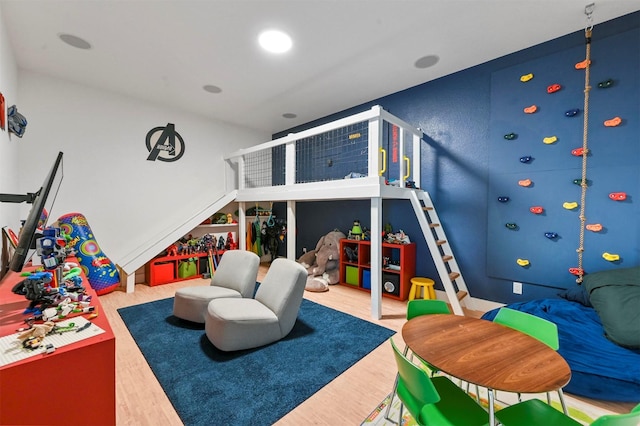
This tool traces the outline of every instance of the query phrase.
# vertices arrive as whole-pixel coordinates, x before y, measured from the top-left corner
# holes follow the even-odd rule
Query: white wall
[[[32,191],[39,186],[59,150],[64,152],[64,180],[50,218],[55,219],[66,213],[79,212],[85,215],[98,243],[106,255],[115,263],[139,249],[147,247],[198,211],[225,194],[225,168],[223,154],[270,140],[270,135],[264,134],[108,92],[93,89],[20,69],[19,80],[20,110],[30,122],[19,145],[20,185],[23,191]],[[185,142],[185,155],[176,162],[149,161],[145,138],[150,129],[172,123]]]
[[[13,134],[9,134],[7,125],[4,131],[0,130],[0,193],[19,193],[18,182],[18,168],[17,164],[20,139]],[[0,7],[0,91],[5,99],[5,108],[14,104],[20,105],[17,98],[17,68],[12,50],[6,32],[1,9]],[[0,203],[0,227],[9,226],[18,233],[21,206],[18,204]],[[6,109],[4,112],[6,118]]]

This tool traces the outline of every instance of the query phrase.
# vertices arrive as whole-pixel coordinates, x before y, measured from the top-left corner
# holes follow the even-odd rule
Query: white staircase
[[[416,190],[411,193],[410,199],[431,254],[441,281],[443,285],[449,302],[455,314],[464,316],[462,305],[473,310],[471,298],[443,228],[431,199],[427,192],[420,190]]]

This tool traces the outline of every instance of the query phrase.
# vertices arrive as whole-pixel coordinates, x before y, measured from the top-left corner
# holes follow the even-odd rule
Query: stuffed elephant
[[[306,290],[310,291],[319,292],[328,291],[330,285],[338,284],[340,280],[339,258],[340,252],[340,239],[346,238],[345,234],[338,230],[334,230],[319,239],[315,249],[306,253],[297,260],[306,268],[309,276],[307,281]]]

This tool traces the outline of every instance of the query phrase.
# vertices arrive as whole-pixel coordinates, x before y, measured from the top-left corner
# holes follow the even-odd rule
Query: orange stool
[[[409,300],[413,300],[417,298],[428,299],[436,299],[436,296],[434,286],[435,282],[431,279],[422,277],[415,277],[410,280],[412,284],[411,288],[409,292]]]

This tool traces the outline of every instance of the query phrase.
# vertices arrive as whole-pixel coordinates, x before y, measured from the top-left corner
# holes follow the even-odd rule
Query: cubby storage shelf
[[[148,286],[153,286],[190,279],[201,278],[208,270],[208,253],[200,253],[176,255],[177,256],[166,256],[154,258],[146,264],[145,274]],[[196,274],[192,276],[184,278],[179,277],[178,270],[180,262],[193,258],[195,259],[196,267]],[[221,257],[225,250],[218,251],[218,255]]]
[[[382,243],[381,251],[383,260],[382,275],[382,296],[405,301],[408,297],[410,286],[410,281],[415,275],[415,269],[416,247],[415,243],[401,244]],[[361,240],[341,239],[340,244],[340,270],[341,284],[365,291],[370,291],[371,285],[370,275],[371,263],[370,255],[371,251],[370,241]]]

